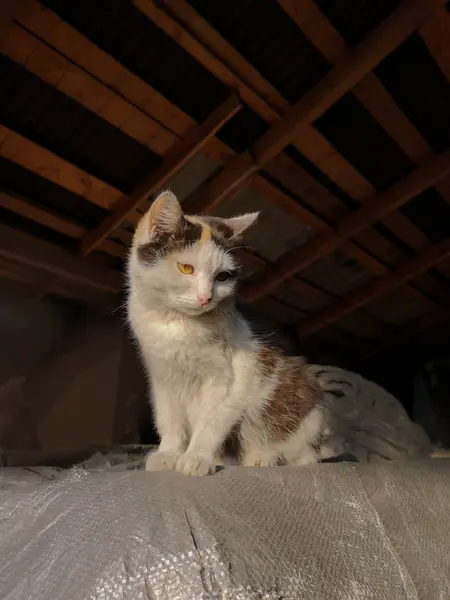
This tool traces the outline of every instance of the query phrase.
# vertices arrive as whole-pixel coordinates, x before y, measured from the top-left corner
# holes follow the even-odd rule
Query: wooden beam
[[[184,0],[165,0],[162,5],[149,0],[140,0],[134,3],[158,26],[209,71],[226,85],[238,89],[243,100],[263,119],[272,124],[284,115],[291,106],[282,95],[198,13]],[[328,140],[313,127],[306,127],[292,142],[294,146],[337,184],[342,189],[350,195],[367,195],[364,178],[357,171],[343,156],[339,154]]]
[[[86,199],[106,209],[111,209],[121,197],[121,192],[108,184],[89,174],[72,164],[24,137],[0,124],[0,155],[7,159],[20,165],[38,175],[53,182]]]
[[[65,86],[64,93],[78,101],[85,101],[91,110],[118,128],[124,122],[120,118],[120,111],[106,110],[100,115],[104,97],[110,97],[112,107],[119,108],[119,98],[126,100],[128,106],[124,109],[130,121],[139,126],[138,129],[130,128],[127,134],[136,139],[145,139],[147,132],[151,137],[150,124],[146,125],[139,115],[143,115],[162,126],[162,130],[155,130],[154,134],[159,137],[162,133],[166,148],[161,148],[161,155],[165,155],[172,148],[174,143],[188,134],[196,124],[194,120],[144,81],[140,79],[112,57],[51,11],[36,0],[23,0],[23,7],[16,18],[24,33],[11,32],[12,41],[4,48],[13,53],[11,57],[45,80],[53,73],[58,73],[71,84]],[[214,137],[201,151],[222,163],[235,153]],[[38,42],[44,42],[43,47],[48,48],[47,54],[42,49],[42,62],[28,62],[28,54],[20,51],[20,45],[15,35],[21,35],[20,40],[28,46],[34,44],[33,48],[41,47]],[[89,85],[79,71],[73,72],[73,65],[78,69],[91,75],[98,85]],[[26,38],[24,28],[33,35]],[[114,92],[114,99],[108,95],[108,90]],[[57,60],[58,56],[62,58],[63,62]]]
[[[58,216],[20,198],[4,192],[0,192],[0,206],[10,211],[20,215],[28,219],[74,239],[80,239],[86,232],[85,228],[73,222]],[[125,258],[126,254],[126,248],[117,243],[113,242],[109,240],[105,240],[100,244],[99,249],[113,256],[120,258]]]
[[[193,126],[194,121],[147,84],[128,71],[120,64],[45,7],[34,0],[24,0],[25,9],[19,16],[19,21],[28,29],[57,49],[57,55],[51,53],[43,56],[42,65],[38,62],[29,64],[29,68],[39,67],[41,74],[58,72],[58,65],[62,64],[54,61],[52,57],[64,55],[69,59],[68,65],[75,63],[94,75],[96,80],[122,96],[132,105],[151,117],[154,115],[169,131],[174,131],[175,135],[182,136]],[[257,175],[252,181],[250,187],[284,209],[288,208],[297,216],[297,202]],[[97,94],[93,86],[86,85],[67,70],[65,76],[72,84],[65,89],[65,93],[75,98],[93,96],[89,101],[94,108],[96,97],[102,97],[104,90]],[[349,241],[344,250],[374,272],[378,273],[386,270],[385,266],[374,257]],[[214,137],[202,151],[218,160],[222,163],[235,153]],[[357,178],[353,177],[351,172],[356,173],[349,164],[344,165],[339,163],[336,167],[336,173],[345,172],[345,181],[349,181],[354,190],[361,188]],[[304,132],[302,138],[315,150],[321,148],[325,157],[336,154],[319,139],[307,137]],[[113,110],[102,115],[106,119],[115,115]]]
[[[289,107],[288,103],[274,87],[247,61],[200,15],[184,0],[165,0],[164,7],[171,15],[159,9],[154,3],[150,5],[144,1],[140,4],[145,7],[146,14],[199,62],[227,85],[235,85],[247,103],[264,119],[272,123],[277,115],[282,116]],[[375,193],[373,186],[313,127],[303,127],[300,136],[293,141],[294,145],[344,191],[357,200],[365,199]],[[428,242],[427,238],[403,215],[397,213],[389,215],[384,224],[396,235],[417,250],[425,246]],[[349,249],[352,256],[367,268],[375,273],[383,268],[383,264],[370,254],[353,244]],[[201,206],[206,194],[202,189],[192,206]],[[299,166],[296,181],[309,178]],[[305,182],[305,199],[313,193],[311,185]],[[242,179],[233,191],[235,193],[249,182]],[[293,5],[301,11],[306,2],[294,2]],[[254,189],[257,180],[262,180],[254,175],[249,184]],[[404,114],[398,110],[390,116],[393,123],[397,113]],[[261,97],[267,103],[261,111]],[[371,232],[371,237],[377,237],[376,232]],[[368,247],[369,252],[373,252],[377,249]],[[388,110],[389,106],[384,106],[383,110]],[[400,116],[399,123],[404,124]],[[315,181],[315,187],[321,186]],[[368,95],[374,90],[367,90]],[[325,31],[324,36],[330,33]]]
[[[0,223],[0,256],[43,270],[69,282],[71,281],[93,289],[114,294],[119,293],[122,283],[122,278],[119,272],[108,270],[77,256],[65,249],[4,225]]]
[[[401,110],[374,73],[369,73],[353,87],[352,93],[365,107],[371,115],[396,142],[402,149],[404,153],[414,160],[420,162],[431,150],[426,142],[415,127]],[[313,0],[303,0],[299,3],[295,0],[277,0],[280,6],[299,27],[305,35],[331,64],[339,62],[342,58],[351,54],[351,47],[347,45],[344,39],[335,28]]]
[[[334,251],[345,241],[366,229],[390,212],[399,208],[411,199],[445,177],[450,170],[450,150],[440,155],[434,156],[430,159],[420,168],[385,192],[381,193],[364,203],[362,207],[343,218],[332,231],[327,231],[305,243],[302,247],[295,249],[283,255],[274,267],[270,268],[261,282],[253,287],[247,300],[254,301],[277,288],[280,284],[300,270],[308,266],[320,258],[330,254]]]
[[[3,36],[4,31],[9,27],[14,18],[17,11],[20,7],[21,0],[3,0],[0,4],[0,32]]]
[[[432,149],[395,101],[374,73],[368,73],[352,90],[353,94],[409,158],[418,165],[431,153]],[[306,36],[332,65],[351,53],[351,49],[313,0],[277,0],[280,5]],[[450,81],[450,53],[448,39],[450,32],[450,13],[443,7],[437,7],[435,12],[423,22],[419,30],[426,44],[428,40],[435,54],[441,59],[447,53],[448,77]],[[443,184],[435,187],[450,202],[450,177]],[[446,36],[442,35],[446,30]]]
[[[91,75],[73,63],[14,22],[0,39],[0,52],[23,66],[43,80],[53,86],[58,90],[74,99],[87,109],[94,112],[159,155],[165,155],[170,150],[174,137],[173,133],[132,105],[112,90],[99,82]]]
[[[419,29],[419,33],[433,58],[446,78],[450,81],[450,47],[449,43],[450,27],[450,12],[445,6],[441,6],[430,18],[423,23]]]
[[[57,50],[57,56],[67,57],[69,64],[75,63],[93,75],[98,83],[113,90],[144,113],[154,117],[163,124],[166,129],[174,132],[173,144],[180,137],[184,138],[195,125],[194,120],[148,85],[126,69],[121,64],[95,45],[51,11],[35,0],[23,0],[23,9],[19,14],[19,21],[23,26]],[[319,155],[325,157],[333,157],[333,165],[328,165],[328,172],[316,156],[316,163],[333,178],[333,169],[336,175],[343,174],[343,178],[334,177],[341,187],[345,189],[345,182],[349,182],[350,192],[368,194],[361,177],[352,166],[336,153],[324,138],[319,138],[314,134],[315,130],[311,128],[310,133],[302,135],[306,146],[316,153],[320,149]],[[328,226],[324,221],[316,218],[314,214],[302,209],[298,203],[285,193],[257,174],[250,182],[250,188],[302,222],[306,223],[318,231]],[[65,89],[64,93],[76,99],[81,95],[92,107],[92,111],[98,114],[94,107],[99,98],[95,88],[83,85],[77,77],[70,76],[70,72],[65,72],[64,76],[71,80],[71,86]],[[386,267],[368,252],[349,241],[343,249],[376,274],[386,271]],[[216,138],[212,138],[201,151],[224,165],[235,152]],[[51,54],[46,54],[39,68],[39,75],[45,79],[48,73],[58,72],[58,62],[54,63]],[[276,97],[281,116],[283,108],[289,105],[274,88],[270,86],[268,99]],[[310,191],[313,180],[309,175],[305,184],[305,189]],[[112,113],[101,116],[113,124]],[[15,52],[20,51],[20,44],[15,44]],[[33,64],[29,65],[25,62],[25,66],[34,69]],[[307,156],[306,148],[302,146],[302,150]],[[277,113],[273,112],[273,119],[277,118]],[[256,85],[255,77],[251,85]],[[99,97],[104,93],[103,88]],[[239,67],[233,64],[233,68]]]
[[[336,302],[322,310],[298,325],[298,336],[306,337],[337,321],[345,315],[382,296],[386,296],[405,282],[444,260],[450,255],[450,238],[440,243],[432,245],[418,255],[401,263],[390,273],[373,280],[351,292]]]
[[[347,56],[343,57],[323,79],[318,85],[303,96],[300,101],[287,112],[283,120],[271,128],[255,145],[255,154],[258,162],[262,161],[266,162],[275,156],[301,132],[301,127],[315,121],[343,96],[347,91],[351,89],[385,57],[413,33],[433,9],[425,0],[403,2],[381,25],[366,38]]]
[[[440,309],[427,313],[421,317],[396,328],[391,334],[367,345],[361,349],[360,355],[362,359],[370,359],[381,352],[387,350],[391,350],[398,346],[406,343],[413,338],[447,322],[450,318],[450,310]]]
[[[300,101],[287,111],[283,119],[274,123],[266,133],[248,150],[234,159],[229,164],[205,189],[200,202],[204,211],[210,212],[234,192],[236,188],[275,156],[310,124],[327,110],[362,78],[377,65],[379,61],[412,33],[416,29],[431,10],[427,2],[418,0],[411,2],[405,2],[352,52],[348,57],[344,57],[317,86],[304,95]],[[139,0],[147,5],[153,3],[149,0]]]
[[[237,95],[233,93],[227,100],[220,104],[203,123],[194,128],[190,135],[176,145],[160,166],[147,176],[130,194],[123,197],[113,214],[108,217],[95,229],[85,234],[81,242],[81,253],[86,256],[111,234],[114,230],[134,213],[144,199],[158,190],[186,164],[218,131],[225,124],[241,109],[242,105]]]

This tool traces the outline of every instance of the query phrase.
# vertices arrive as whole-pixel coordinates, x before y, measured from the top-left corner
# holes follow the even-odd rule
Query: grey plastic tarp
[[[198,599],[357,600],[450,599],[450,461],[443,459],[421,461],[401,461],[372,464],[343,463],[318,465],[306,468],[248,469],[229,467],[207,478],[190,478],[174,473],[147,473],[141,470],[127,470],[119,464],[108,470],[3,469],[0,481],[0,600],[194,600]]]

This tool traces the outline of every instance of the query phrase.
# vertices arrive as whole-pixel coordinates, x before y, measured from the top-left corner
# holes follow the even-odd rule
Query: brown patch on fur
[[[213,217],[203,217],[203,219],[213,230],[216,234],[217,237],[227,241],[231,239],[234,233],[232,228],[221,220]]]
[[[230,226],[225,223],[219,218],[212,217],[206,216],[202,216],[200,219],[210,227],[212,232],[212,237],[215,243],[220,246],[226,250],[232,250],[239,243],[238,240],[233,240],[234,231]]]
[[[277,350],[261,344],[259,357],[263,378],[271,377],[275,372],[278,380],[278,384],[272,394],[270,400],[263,410],[260,416],[271,439],[282,441],[286,439],[296,431],[300,424],[321,399],[321,391],[314,378],[309,372],[302,358],[298,357],[285,357]]]
[[[137,253],[140,261],[149,264],[153,263],[158,258],[163,257],[170,252],[175,252],[200,240],[202,233],[202,225],[191,222],[183,217],[175,231],[170,233],[163,231],[156,231],[155,236],[151,241],[138,247]]]

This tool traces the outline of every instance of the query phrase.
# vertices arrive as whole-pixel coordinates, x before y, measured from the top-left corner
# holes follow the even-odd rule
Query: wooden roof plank
[[[20,14],[21,22],[29,29],[49,44],[53,44],[58,53],[64,55],[71,61],[90,71],[98,81],[110,87],[140,109],[159,120],[168,130],[172,129],[178,135],[182,136],[195,125],[195,121],[141,80],[48,9],[35,0],[24,0],[23,8]],[[319,230],[320,222],[312,213],[299,209],[299,205],[289,196],[257,174],[250,182],[249,187],[303,222]],[[321,135],[318,140],[314,133],[316,131],[310,128],[309,133],[304,131],[305,143],[314,153],[318,147],[329,157],[336,166],[336,173],[346,173],[345,180],[350,182],[353,191],[368,187],[359,175],[331,147]],[[348,253],[375,273],[386,272],[385,265],[350,242],[344,246]],[[214,137],[206,146],[202,148],[202,152],[216,159],[222,164],[235,154],[231,149]],[[97,103],[95,90],[85,88],[73,88],[74,96],[82,93],[92,96],[88,102]],[[16,50],[26,49],[26,45],[17,44]],[[29,52],[20,59],[26,62]],[[49,68],[49,63],[43,63]],[[31,35],[28,39],[32,41]]]
[[[388,213],[397,209],[445,176],[450,170],[450,150],[440,155],[434,156],[430,159],[420,168],[385,192],[381,193],[364,203],[362,207],[340,220],[333,230],[322,233],[304,244],[301,248],[295,249],[283,256],[276,266],[270,268],[260,284],[253,286],[251,293],[247,300],[253,301],[275,289],[285,280],[322,257],[331,253],[335,250],[346,240],[358,234],[369,227]]]
[[[402,111],[374,73],[369,73],[354,86],[352,92],[365,107],[371,115],[398,144],[407,155],[417,162],[421,161],[431,150],[424,139]],[[303,0],[299,3],[295,0],[277,0],[280,5],[313,44],[325,57],[332,65],[351,53],[351,49],[339,33],[313,0]]]
[[[175,138],[174,134],[93,77],[17,24],[12,24],[7,30],[0,40],[0,52],[4,54],[68,96],[74,99],[90,111],[94,112],[159,155],[165,155],[171,147]]]
[[[418,164],[431,153],[432,149],[413,124],[406,116],[374,73],[369,73],[353,87],[352,92],[369,113],[412,161]],[[320,52],[333,64],[349,54],[352,50],[313,0],[304,0],[300,2],[293,0],[277,0],[279,4]],[[437,2],[433,13],[426,18],[419,30],[425,42],[430,44],[431,53],[437,55],[442,63],[441,67],[444,73],[447,68],[447,75],[450,81],[450,53],[448,39],[450,32],[450,13]],[[392,231],[417,250],[417,244],[427,242],[426,238],[420,241],[420,231],[401,214],[389,218],[386,224]],[[437,189],[446,200],[450,202],[450,177],[436,185]],[[415,245],[414,238],[419,240]]]
[[[202,201],[204,210],[210,211],[226,199],[234,190],[238,182],[243,181],[281,151],[300,134],[305,127],[309,125],[329,108],[371,70],[387,54],[411,34],[420,24],[430,10],[428,3],[421,1],[405,2],[351,53],[341,61],[322,79],[320,83],[302,97],[294,106],[287,110],[282,120],[276,121],[262,137],[253,144],[251,151],[233,159],[223,172],[216,177],[205,191]],[[139,0],[139,4],[154,5],[150,0]]]
[[[325,112],[348,91],[352,88],[366,75],[387,55],[412,34],[420,25],[432,9],[429,3],[423,0],[404,2],[379,26],[370,34],[350,53],[342,58],[322,80],[319,84],[308,92],[287,112],[282,121],[274,125],[255,145],[254,151],[258,161],[266,161],[277,154],[298,135],[300,135],[302,127],[313,122]]]
[[[449,43],[450,27],[450,11],[442,6],[432,14],[433,15],[422,24],[419,29],[419,34],[444,75],[450,82],[450,47]]]
[[[65,249],[4,225],[0,223],[0,255],[24,264],[49,272],[62,279],[66,279],[95,289],[114,294],[118,293],[121,287],[122,279],[120,273],[103,268],[94,263],[84,260]]]
[[[307,337],[331,324],[336,322],[342,317],[363,306],[379,297],[387,295],[405,282],[444,260],[450,255],[450,238],[440,243],[432,245],[416,256],[406,260],[393,269],[392,273],[377,278],[358,288],[298,325],[298,336]]]
[[[450,11],[443,6],[434,12],[432,16],[423,23],[419,29],[419,33],[428,50],[433,58],[448,81],[450,82],[450,46],[449,42],[450,34]],[[450,203],[450,177],[449,177],[441,183],[438,190],[445,199]]]
[[[178,133],[185,131],[194,121],[160,95],[148,85],[137,78],[111,57],[98,48],[78,32],[62,21],[53,13],[33,0],[26,0],[27,10],[22,13],[22,22],[37,34],[56,46],[59,52],[66,53],[71,60],[80,63],[82,67],[91,71],[98,78],[113,87],[131,102],[136,104],[143,110],[153,111],[160,106],[160,112],[158,116],[167,128],[176,129]],[[282,192],[258,176],[252,182],[251,187],[256,191],[265,195],[269,195],[271,200],[275,199],[277,204],[280,197],[286,207],[291,206],[294,213],[295,202]],[[350,242],[345,249],[358,260],[376,272],[385,271],[385,266],[376,259]],[[215,155],[220,155],[222,162],[224,156],[229,156],[234,153],[215,138],[208,147],[217,146],[218,150]],[[108,68],[104,67],[109,62]]]
[[[286,99],[226,40],[198,13],[184,0],[165,0],[163,10],[150,0],[139,0],[139,8],[161,28],[206,68],[225,84],[236,87],[244,100],[259,116],[271,124],[284,115],[290,106]],[[368,196],[367,183],[363,177],[332,145],[319,131],[312,127],[303,127],[300,134],[292,142],[297,149],[326,174],[343,190],[351,196]],[[261,98],[266,103],[263,111],[261,104]],[[294,5],[304,5],[300,3],[294,1]],[[172,19],[170,13],[177,19]]]
[[[66,219],[60,217],[29,202],[17,197],[0,191],[0,206],[25,218],[63,234],[73,239],[80,239],[86,232],[85,228]],[[110,240],[105,240],[99,245],[99,249],[113,256],[120,258],[125,258],[127,252],[125,247]]]
[[[130,194],[123,197],[112,215],[108,216],[97,228],[85,234],[81,242],[80,249],[84,257],[91,252],[121,224],[133,214],[144,199],[158,190],[188,162],[190,158],[204,146],[219,130],[225,124],[241,109],[242,105],[237,95],[233,92],[205,121],[196,127],[185,139],[178,142],[159,167],[147,176]]]
[[[396,328],[393,332],[379,340],[373,341],[365,345],[361,350],[361,359],[370,359],[381,352],[394,349],[399,346],[406,343],[415,337],[444,324],[450,319],[450,310],[438,309],[428,313],[423,316]]]
[[[121,192],[108,184],[89,174],[65,160],[28,139],[0,124],[0,155],[9,160],[18,164],[42,177],[47,179],[96,204],[106,209],[111,209],[121,197]]]

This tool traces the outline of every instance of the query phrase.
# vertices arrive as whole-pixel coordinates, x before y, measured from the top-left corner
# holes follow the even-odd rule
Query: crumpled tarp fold
[[[0,480],[0,599],[5,600],[197,600],[222,599],[245,600],[372,600],[450,599],[450,461],[444,459],[364,464],[353,463],[321,464],[305,468],[248,469],[229,466],[211,477],[191,478],[172,472],[150,473],[141,470],[76,468],[68,470],[2,469]]]

